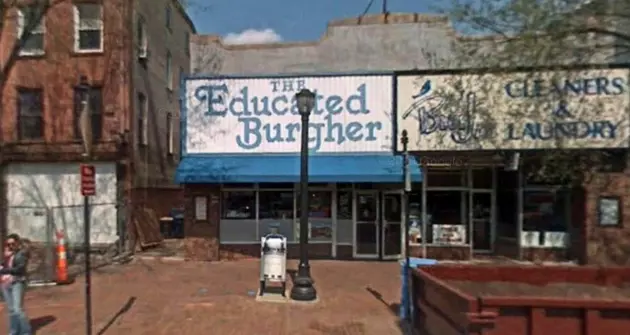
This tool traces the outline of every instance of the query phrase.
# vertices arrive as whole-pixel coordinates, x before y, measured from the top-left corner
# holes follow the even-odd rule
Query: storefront
[[[628,190],[616,185],[627,185],[626,153],[629,143],[629,121],[628,70],[608,68],[478,74],[460,72],[424,73],[416,72],[398,73],[396,80],[396,114],[398,137],[403,129],[409,131],[409,150],[422,164],[423,184],[412,192],[409,206],[411,215],[409,235],[412,254],[438,258],[466,259],[483,254],[500,255],[516,259],[541,260],[578,260],[585,263],[608,262],[620,262],[611,258],[630,257],[629,252],[617,251],[615,255],[603,255],[603,243],[622,242],[609,237],[618,235],[624,219],[621,209],[624,200],[628,201]],[[540,178],[536,171],[541,156],[572,150],[587,155],[604,150],[620,157],[623,167],[617,171],[602,171],[600,166],[593,166],[590,175],[594,178],[579,185],[567,182],[565,178]],[[605,177],[618,181],[605,189],[595,189],[595,183]],[[596,248],[602,255],[594,257]]]
[[[175,179],[185,187],[186,211],[185,233],[190,258],[210,260],[235,258],[245,256],[258,256],[260,239],[274,228],[289,239],[289,256],[297,255],[298,246],[300,206],[298,202],[300,117],[292,100],[295,93],[304,87],[317,92],[316,105],[310,119],[310,173],[309,250],[313,257],[386,259],[400,257],[404,239],[402,225],[405,207],[402,201],[402,157],[394,155],[393,96],[393,74],[370,74],[368,75],[246,78],[192,78],[185,81],[182,130],[182,157]],[[422,181],[418,164],[412,164],[412,177],[414,182]]]

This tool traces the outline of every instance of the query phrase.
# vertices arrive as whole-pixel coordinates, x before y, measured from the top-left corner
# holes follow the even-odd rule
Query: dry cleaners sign
[[[410,134],[411,149],[420,151],[451,150],[533,149],[568,148],[608,148],[627,147],[629,130],[628,116],[629,96],[627,70],[597,70],[562,72],[516,73],[493,75],[409,76],[398,77],[398,130],[407,129]]]
[[[229,79],[191,79],[186,82],[185,129],[185,153],[192,154],[215,153],[294,153],[300,151],[301,118],[298,112],[294,96],[300,89],[306,88],[316,92],[315,106],[311,114],[309,125],[309,147],[312,152],[386,152],[392,150],[392,76],[373,75],[369,76],[303,77]]]

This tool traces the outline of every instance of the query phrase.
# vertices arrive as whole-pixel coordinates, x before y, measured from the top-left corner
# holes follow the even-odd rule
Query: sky
[[[324,33],[328,22],[335,19],[358,17],[364,12],[370,0],[318,0],[314,1],[300,0],[190,0],[189,13],[199,34],[215,34],[223,36],[225,43],[235,44],[310,41],[319,39]],[[387,0],[387,7],[389,12],[405,12],[436,13],[435,1],[427,0]],[[369,13],[380,13],[382,8],[382,0],[374,0]]]

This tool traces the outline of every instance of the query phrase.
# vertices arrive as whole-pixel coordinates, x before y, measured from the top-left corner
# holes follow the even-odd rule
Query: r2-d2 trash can
[[[260,280],[260,286],[259,295],[262,296],[265,292],[267,283],[281,283],[282,289],[282,296],[285,296],[286,286],[286,272],[287,250],[287,239],[282,235],[276,233],[272,233],[261,238],[261,257]]]

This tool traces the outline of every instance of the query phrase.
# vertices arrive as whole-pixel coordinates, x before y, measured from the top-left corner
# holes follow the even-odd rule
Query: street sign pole
[[[83,214],[84,218],[84,232],[85,274],[85,291],[86,325],[86,335],[92,335],[92,317],[91,294],[91,272],[90,249],[90,216],[89,197],[95,195],[96,186],[95,183],[95,169],[94,165],[86,164],[81,164],[81,190],[84,200],[84,210]]]

